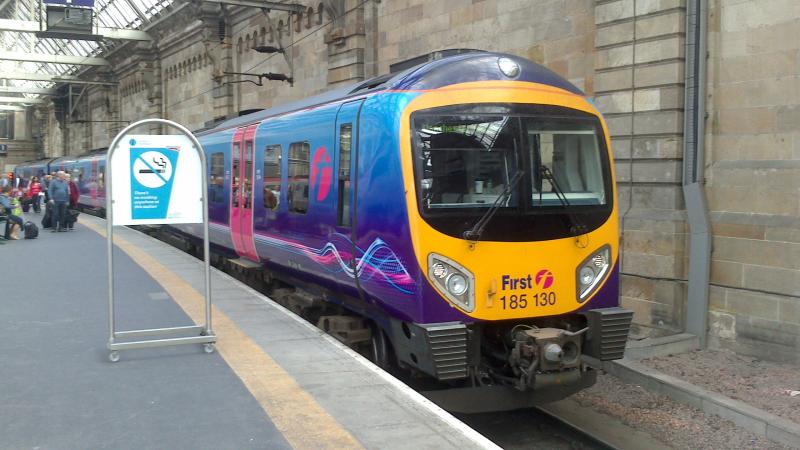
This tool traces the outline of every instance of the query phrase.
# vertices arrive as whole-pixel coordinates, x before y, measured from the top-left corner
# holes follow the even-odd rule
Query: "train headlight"
[[[450,293],[457,296],[463,295],[467,291],[468,285],[466,278],[460,274],[454,273],[449,276],[446,282],[447,288]]]
[[[515,61],[509,58],[505,57],[500,57],[497,62],[499,69],[503,74],[509,78],[516,78],[520,72],[520,68],[519,64]]]
[[[576,282],[577,298],[579,302],[583,302],[596,290],[599,285],[605,278],[609,272],[611,257],[610,247],[607,245],[602,247],[585,259],[578,267],[576,271]]]
[[[474,294],[474,277],[471,272],[456,262],[444,256],[432,253],[428,257],[428,270],[429,278],[437,289],[441,293],[451,302],[467,312],[471,312],[475,309]]]

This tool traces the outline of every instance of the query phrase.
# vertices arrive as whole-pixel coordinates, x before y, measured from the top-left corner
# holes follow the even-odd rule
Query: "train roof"
[[[519,73],[513,80],[538,83],[553,86],[581,96],[586,94],[564,78],[541,65],[526,59],[513,55],[498,53],[476,51],[443,58],[423,63],[397,73],[391,73],[303,99],[227,120],[209,129],[201,130],[198,134],[205,134],[246,125],[278,115],[357,97],[379,91],[409,91],[434,89],[454,84],[479,81],[506,80],[511,79],[502,72],[498,63],[499,58],[509,58],[519,65]]]

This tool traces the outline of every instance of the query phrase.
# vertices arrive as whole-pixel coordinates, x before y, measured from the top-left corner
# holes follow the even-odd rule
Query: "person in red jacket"
[[[42,191],[42,186],[38,179],[35,175],[31,180],[28,190],[28,195],[33,206],[33,208],[36,213],[40,212],[40,194]]]
[[[66,180],[69,186],[69,208],[76,209],[79,198],[79,190],[77,184],[71,180],[71,175],[66,173]]]
[[[66,173],[66,180],[69,186],[69,207],[67,211],[67,216],[66,221],[67,229],[70,231],[74,230],[74,225],[77,220],[78,211],[77,210],[77,206],[79,198],[79,190],[77,184],[71,180],[71,175]]]

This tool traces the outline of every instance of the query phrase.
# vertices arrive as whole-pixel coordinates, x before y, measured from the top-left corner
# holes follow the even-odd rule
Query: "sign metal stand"
[[[178,123],[163,119],[145,119],[129,125],[118,134],[110,145],[107,155],[105,172],[106,202],[109,314],[109,338],[107,346],[109,353],[109,360],[114,363],[120,359],[119,350],[157,347],[186,344],[202,344],[206,353],[214,352],[217,337],[213,332],[211,319],[210,252],[207,199],[208,186],[205,174],[206,158],[201,145],[195,136],[187,129]],[[114,200],[112,196],[113,156],[123,138],[133,129],[148,124],[154,123],[167,125],[178,130],[189,139],[200,160],[200,177],[202,181],[202,196],[198,199],[202,204],[203,244],[205,284],[205,325],[122,331],[117,331],[115,327],[113,252]],[[143,338],[152,337],[154,339],[143,339],[119,343],[116,339],[127,338]],[[174,179],[175,174],[170,172],[170,180]],[[175,337],[182,334],[188,334],[191,336]],[[158,223],[151,220],[146,223]],[[170,166],[170,171],[177,170]],[[133,172],[132,164],[129,170]]]

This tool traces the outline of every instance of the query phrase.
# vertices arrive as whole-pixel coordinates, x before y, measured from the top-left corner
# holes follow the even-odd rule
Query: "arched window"
[[[308,7],[306,11],[306,23],[305,25],[306,29],[310,29],[312,25],[312,18],[314,14],[314,11],[312,7]]]

